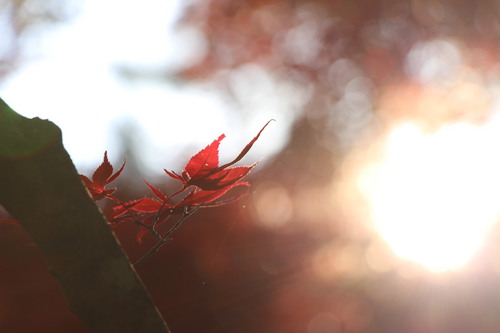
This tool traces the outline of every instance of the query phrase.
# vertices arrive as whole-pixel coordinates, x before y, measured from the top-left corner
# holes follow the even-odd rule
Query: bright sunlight
[[[494,147],[499,141],[498,126],[488,125],[476,125],[463,122],[444,126],[435,131],[427,133],[412,123],[405,123],[395,126],[388,136],[382,149],[381,159],[365,167],[357,179],[358,187],[368,201],[371,218],[377,230],[397,255],[421,264],[434,272],[440,272],[458,269],[466,264],[480,247],[488,229],[498,219],[500,208],[500,147]]]

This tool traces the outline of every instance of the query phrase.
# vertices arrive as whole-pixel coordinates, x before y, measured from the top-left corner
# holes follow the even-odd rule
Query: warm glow
[[[426,133],[414,124],[407,123],[395,127],[386,139],[381,159],[366,167],[361,173],[357,181],[359,188],[368,201],[371,217],[378,231],[397,255],[419,263],[436,272],[460,268],[473,256],[480,246],[489,227],[497,220],[500,209],[500,153],[498,127],[491,124],[479,126],[466,123],[460,123],[444,126],[431,133]]]

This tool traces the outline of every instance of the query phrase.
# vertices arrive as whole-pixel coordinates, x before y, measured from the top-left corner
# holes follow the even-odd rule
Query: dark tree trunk
[[[93,332],[165,332],[169,331],[159,312],[101,213],[86,191],[72,162],[62,144],[61,130],[50,121],[37,118],[27,119],[14,112],[4,101],[0,99],[0,202],[28,232],[45,256],[50,271],[59,281],[72,309]]]

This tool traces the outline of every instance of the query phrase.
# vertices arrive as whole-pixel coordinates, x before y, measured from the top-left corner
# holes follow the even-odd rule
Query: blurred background
[[[161,169],[181,170],[188,158],[223,133],[227,135],[221,147],[221,160],[230,161],[269,119],[274,118],[243,163],[261,162],[248,178],[252,185],[249,195],[233,205],[199,211],[174,234],[174,240],[137,269],[173,332],[370,332],[393,333],[500,332],[500,260],[498,253],[500,202],[500,119],[499,115],[500,79],[500,4],[492,0],[369,0],[305,1],[279,0],[107,1],[79,0],[64,1],[0,0],[0,95],[21,115],[51,119],[63,129],[64,143],[80,172],[89,174],[100,162],[105,149],[116,167],[127,157],[125,173],[117,182],[118,195],[125,200],[145,196],[144,177],[169,193],[175,189]],[[70,312],[55,279],[47,271],[43,258],[21,227],[0,224],[0,332],[87,332],[77,317]],[[135,226],[119,226],[116,231],[131,260],[138,259],[155,241],[146,237],[143,245],[135,244]]]

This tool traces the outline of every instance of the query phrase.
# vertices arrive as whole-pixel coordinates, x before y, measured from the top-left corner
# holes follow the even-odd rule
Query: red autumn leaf
[[[159,211],[164,205],[156,200],[149,198],[139,199],[138,202],[131,209],[137,212],[144,213],[154,213]]]
[[[114,217],[116,218],[121,216],[128,212],[133,211],[141,213],[159,213],[162,211],[170,209],[172,206],[170,203],[170,199],[157,188],[150,184],[146,181],[147,186],[148,186],[154,195],[156,199],[152,198],[145,198],[136,200],[114,207],[115,214]]]
[[[104,158],[102,163],[95,171],[92,176],[92,181],[84,175],[80,175],[80,177],[91,194],[93,199],[96,201],[106,197],[113,199],[111,195],[116,189],[114,188],[110,189],[106,189],[106,186],[113,181],[120,175],[124,168],[126,162],[123,163],[121,167],[117,172],[113,174],[113,168],[108,160],[107,151],[104,154]]]
[[[209,145],[190,158],[183,171],[181,176],[176,173],[165,170],[167,174],[175,179],[179,180],[184,183],[185,187],[190,186],[186,184],[188,183],[202,178],[207,174],[219,166],[219,160],[218,151],[221,140],[226,136],[223,133],[219,138],[215,140]]]
[[[239,186],[251,186],[246,182],[241,182],[233,183],[217,190],[208,191],[197,188],[193,189],[185,198],[173,206],[170,202],[170,197],[168,197],[157,188],[146,182],[154,195],[154,198],[144,198],[133,201],[114,207],[115,214],[112,219],[115,222],[120,222],[128,219],[132,221],[136,221],[140,222],[140,229],[136,236],[137,242],[141,243],[143,237],[148,231],[152,225],[158,226],[166,222],[172,214],[182,214],[185,210],[201,205],[216,206],[234,201],[234,199],[223,203],[212,203],[234,187]]]
[[[187,180],[200,179],[209,173],[209,172],[218,167],[219,163],[219,146],[221,141],[226,137],[223,133],[222,135],[211,144],[199,152],[190,159],[182,173],[182,177]]]
[[[174,208],[181,208],[199,205],[204,204],[209,204],[219,198],[231,189],[237,186],[250,186],[250,184],[246,182],[237,182],[239,183],[234,183],[225,187],[221,189],[209,191],[196,188],[191,191],[183,200],[174,206]]]
[[[142,238],[149,229],[144,226],[150,226],[154,223],[159,225],[167,221],[167,220],[174,210],[171,206],[161,202],[152,198],[144,198],[129,202],[125,204],[114,207],[113,222],[118,223],[126,220],[139,222],[142,224],[140,229],[136,236],[136,240],[138,243],[142,243]]]
[[[158,189],[146,181],[147,182],[145,182],[150,189],[158,200],[159,200],[165,204],[167,204],[169,200],[166,195],[165,195]]]
[[[144,235],[149,229],[145,226],[159,225],[167,221],[170,215],[176,212],[182,212],[181,208],[174,209],[170,203],[170,198],[168,197],[157,188],[147,182],[146,183],[150,189],[154,196],[154,198],[145,198],[136,200],[117,206],[113,208],[115,213],[112,220],[119,221],[125,219],[135,220],[142,224],[140,229],[136,237],[137,242],[141,243]],[[138,212],[138,216],[134,214]]]
[[[269,121],[261,129],[258,133],[244,148],[237,157],[230,162],[219,167],[219,146],[225,135],[221,135],[209,145],[190,158],[181,174],[164,170],[171,177],[182,182],[184,187],[169,197],[160,190],[147,182],[146,183],[155,197],[140,199],[114,207],[113,221],[131,220],[140,225],[140,230],[136,236],[136,240],[140,243],[145,234],[150,231],[158,237],[157,226],[166,222],[171,215],[178,214],[184,214],[180,221],[199,207],[217,206],[231,202],[240,198],[233,198],[229,201],[214,202],[233,188],[239,186],[251,186],[246,182],[240,180],[246,176],[255,165],[230,168],[245,156],[267,126]],[[112,174],[112,169],[105,152],[105,160],[93,175],[93,184],[89,179],[82,178],[91,190],[95,184],[100,185],[98,189],[105,193],[98,194],[109,197],[105,188],[111,178],[117,178]],[[183,192],[191,185],[196,186],[186,197],[176,204],[171,203],[171,198]]]
[[[144,199],[139,199],[137,200],[131,201],[124,204],[123,204],[113,207],[114,212],[111,219],[111,222],[113,222],[117,219],[124,217],[125,214],[131,212],[131,208]]]
[[[271,119],[264,125],[258,133],[244,148],[236,158],[232,161],[224,165],[219,167],[218,169],[223,169],[233,165],[239,161],[246,155],[253,145],[258,139],[263,131],[268,125],[271,121],[274,121],[274,119]]]
[[[227,186],[231,185],[240,180],[250,172],[250,171],[256,164],[250,166],[244,167],[236,167],[222,170],[212,174],[199,180],[196,185],[200,188],[207,191],[211,191],[223,189]]]
[[[182,182],[185,188],[192,185],[196,186],[203,190],[212,191],[223,189],[225,187],[236,183],[244,177],[255,165],[244,167],[239,167],[227,169],[242,159],[248,152],[259,137],[262,132],[272,120],[269,120],[262,128],[254,138],[249,142],[235,159],[219,167],[219,154],[218,149],[221,141],[225,136],[224,134],[193,156],[188,162],[180,175],[174,172],[165,171],[169,176]]]

